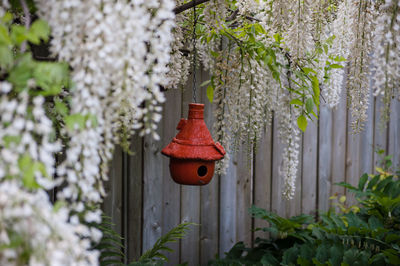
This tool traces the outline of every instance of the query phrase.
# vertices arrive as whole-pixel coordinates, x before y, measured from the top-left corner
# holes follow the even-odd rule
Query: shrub
[[[319,220],[315,221],[314,217],[304,214],[286,219],[266,210],[253,206],[249,212],[256,218],[265,220],[269,222],[269,227],[255,229],[270,232],[270,239],[257,238],[253,244],[254,248],[246,247],[243,242],[239,242],[227,253],[225,259],[218,258],[209,262],[209,265],[334,265],[400,265],[400,182],[398,173],[394,174],[377,167],[378,175],[362,175],[357,187],[344,183],[336,184],[344,187],[355,195],[358,204],[347,209],[343,205],[337,213],[333,207],[327,213],[320,213]]]

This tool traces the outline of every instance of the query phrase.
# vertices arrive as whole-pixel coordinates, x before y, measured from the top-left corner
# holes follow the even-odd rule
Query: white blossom
[[[95,250],[90,250],[91,246],[89,239],[81,239],[77,233],[79,228],[73,225],[68,222],[69,217],[67,208],[62,208],[55,210],[45,191],[41,190],[32,193],[28,192],[21,188],[15,180],[0,181],[0,240],[2,244],[2,249],[0,252],[0,265],[74,265],[78,266],[91,265],[97,265],[98,261],[99,252]],[[17,241],[22,241],[19,245]]]
[[[75,85],[71,94],[72,100],[72,115],[83,116],[85,121],[83,128],[77,124],[67,132],[70,138],[65,161],[59,166],[58,173],[68,179],[68,186],[59,193],[60,197],[71,201],[75,210],[81,209],[78,201],[78,194],[81,200],[89,204],[99,203],[104,193],[102,181],[107,180],[108,164],[112,156],[115,143],[119,142],[119,130],[124,127],[129,132],[135,129],[140,129],[140,135],[149,134],[155,131],[161,109],[157,105],[165,100],[159,86],[168,86],[167,72],[170,59],[170,45],[173,41],[171,31],[174,25],[172,11],[174,4],[173,0],[151,1],[116,1],[112,0],[98,1],[76,1],[36,0],[40,15],[49,22],[52,32],[51,50],[61,60],[69,62],[72,69],[72,80]],[[88,220],[98,220],[99,212],[87,216]]]

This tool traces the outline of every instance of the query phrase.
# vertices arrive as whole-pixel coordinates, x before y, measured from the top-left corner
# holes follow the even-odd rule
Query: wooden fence
[[[126,248],[127,262],[137,258],[154,244],[156,239],[180,223],[186,221],[197,223],[182,241],[169,245],[176,251],[168,256],[171,266],[185,261],[190,265],[204,265],[217,254],[222,255],[238,241],[250,242],[260,233],[254,233],[251,229],[264,225],[260,221],[252,219],[248,213],[248,208],[253,205],[265,208],[284,216],[290,216],[302,213],[315,213],[315,210],[327,210],[331,204],[329,197],[335,193],[344,194],[344,189],[333,184],[344,181],[355,185],[363,172],[373,172],[373,166],[379,159],[373,151],[378,146],[393,155],[394,164],[400,167],[400,103],[394,100],[391,109],[391,116],[387,127],[381,130],[379,126],[381,102],[371,96],[371,102],[368,112],[369,118],[364,131],[357,135],[352,135],[349,126],[349,115],[345,97],[335,111],[322,106],[317,124],[309,124],[306,133],[302,135],[299,166],[295,198],[286,202],[281,195],[283,181],[279,177],[279,171],[282,161],[283,144],[279,141],[276,120],[266,128],[253,160],[249,163],[243,149],[232,155],[227,174],[220,176],[215,176],[209,185],[201,187],[182,186],[174,183],[169,175],[168,159],[160,154],[160,150],[177,134],[175,128],[180,118],[187,116],[188,104],[191,100],[191,88],[185,91],[173,90],[165,92],[167,100],[164,105],[163,118],[159,125],[161,140],[157,142],[147,137],[143,139],[135,136],[132,141],[133,156],[128,156],[117,147],[111,169],[110,180],[106,185],[108,196],[104,201],[103,208],[107,214],[111,216],[115,224],[115,229],[122,234]],[[205,118],[208,127],[212,129],[212,106],[206,98],[203,88],[201,92],[200,102],[206,103]],[[200,83],[208,78],[206,73],[199,71]]]

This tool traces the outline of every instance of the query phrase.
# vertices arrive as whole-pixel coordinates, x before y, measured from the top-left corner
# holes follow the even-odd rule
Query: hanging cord
[[[193,42],[193,99],[194,103],[197,103],[196,94],[196,89],[197,91],[196,84],[196,63],[197,65],[196,58],[197,51],[196,48],[196,26],[197,22],[196,5],[196,0],[194,0],[193,15],[193,36],[192,34]]]

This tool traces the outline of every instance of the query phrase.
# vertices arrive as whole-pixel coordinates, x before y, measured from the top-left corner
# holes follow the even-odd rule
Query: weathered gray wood
[[[247,245],[251,245],[252,231],[251,233],[252,225],[252,220],[249,214],[248,210],[252,204],[252,162],[251,164],[252,156],[252,150],[247,143],[243,143],[239,149],[237,155],[237,179],[236,194],[237,202],[236,209],[237,207],[236,215],[237,225],[236,229],[237,231],[236,235],[237,241],[243,241]]]
[[[370,91],[369,100],[369,106],[367,112],[367,120],[365,123],[364,130],[360,134],[360,164],[359,174],[361,175],[365,173],[372,173],[373,169],[374,139],[373,135],[374,133],[374,99],[372,91]],[[358,184],[358,179],[357,182]]]
[[[258,207],[263,208],[270,211],[271,205],[271,193],[272,171],[272,126],[271,125],[264,127],[264,132],[255,152],[254,182],[254,205]],[[266,227],[269,225],[266,221],[259,219],[254,219],[254,228],[259,228]],[[269,235],[266,232],[258,231],[254,233],[254,239],[258,237],[265,238]]]
[[[123,198],[122,193],[122,186],[123,182],[122,178],[123,164],[121,147],[117,146],[114,152],[114,157],[111,163],[110,167],[109,176],[109,180],[105,184],[105,191],[108,193],[103,202],[103,208],[105,215],[106,215],[112,218],[112,223],[115,224],[111,227],[119,234],[122,234],[122,202]]]
[[[217,253],[218,255],[219,221],[219,180],[218,175],[214,174],[212,181],[207,185],[201,187],[200,194],[201,201],[200,206],[200,265],[207,265],[208,261],[214,258]],[[201,102],[205,104],[204,119],[208,128],[209,128],[212,133],[213,117],[213,106],[206,97],[206,88],[201,88],[200,99],[201,97]],[[209,74],[205,71],[201,71],[201,80],[205,80],[209,79]]]
[[[388,154],[393,156],[392,159],[393,165],[392,169],[394,170],[398,170],[400,166],[400,103],[397,99],[393,99],[391,103],[391,109],[389,127],[389,137]]]
[[[219,253],[222,257],[236,242],[236,192],[237,172],[236,170],[238,162],[236,156],[231,153],[226,157],[226,159],[230,158],[228,167],[225,174],[220,176],[220,214],[219,247]]]
[[[318,132],[318,149],[319,147],[318,156],[318,169],[317,167],[318,175],[318,196],[317,209],[323,211],[327,211],[330,207],[330,203],[329,199],[331,188],[331,178],[332,170],[331,166],[332,150],[332,111],[326,104],[322,104],[320,108],[320,112]]]
[[[347,123],[346,100],[347,100],[345,96],[346,94],[345,88],[342,89],[341,95],[339,104],[333,112],[332,129],[334,129],[332,133],[332,156],[331,167],[332,171],[331,182],[331,195],[338,194],[344,194],[344,189],[334,184],[345,181],[346,153],[346,136],[347,129],[346,125]]]
[[[375,151],[383,149],[387,154],[388,134],[388,128],[389,124],[388,123],[384,124],[381,118],[383,106],[384,106],[382,100],[382,96],[377,96],[379,97],[375,97],[374,102],[375,106],[374,119],[374,149]],[[374,167],[378,165],[381,159],[379,155],[375,152],[373,156]]]
[[[271,210],[281,216],[286,216],[286,205],[287,201],[283,198],[282,193],[284,186],[284,181],[280,174],[282,170],[283,160],[282,156],[284,148],[284,143],[280,140],[279,135],[278,127],[279,123],[278,119],[274,116],[273,123],[273,148],[272,152],[273,156],[272,163],[272,185]]]
[[[140,257],[142,249],[142,209],[143,197],[142,193],[143,185],[143,163],[142,159],[143,145],[143,139],[137,135],[134,135],[131,142],[131,149],[135,153],[127,158],[127,164],[124,169],[127,169],[127,190],[126,188],[127,196],[124,198],[127,199],[126,205],[125,222],[127,228],[125,237],[126,243],[127,255],[126,253],[127,261],[129,262],[136,260]]]
[[[151,136],[144,137],[143,156],[143,218],[142,250],[144,252],[151,248],[159,237],[162,235],[162,215],[163,201],[162,197],[163,185],[163,160],[165,159],[160,152],[163,147],[161,141],[154,140]],[[161,121],[157,130],[159,134],[161,133],[164,123]]]
[[[346,182],[354,186],[358,185],[358,181],[360,176],[360,156],[361,158],[360,149],[360,133],[354,133],[351,124],[351,113],[348,109],[347,130],[347,134],[346,157]],[[346,190],[345,192],[347,197],[346,206],[350,206],[356,203],[355,198],[353,194]]]
[[[200,186],[181,186],[181,222],[192,222],[200,224]],[[184,262],[188,262],[189,265],[199,265],[199,226],[194,226],[185,237],[181,242],[180,251],[181,249],[180,259],[181,263]],[[184,117],[187,117],[188,111],[188,104],[193,102],[192,95],[192,80],[189,80],[186,89],[183,93],[182,97],[183,101],[182,111]],[[200,76],[198,71],[197,75]]]
[[[308,126],[303,138],[302,172],[301,185],[301,212],[307,214],[312,214],[316,211],[317,203],[317,186],[318,182],[317,177],[317,170],[318,160],[317,156],[318,148],[318,128],[317,121],[313,122],[309,122]]]
[[[180,185],[174,182],[170,176],[169,167],[169,158],[165,156],[162,156],[162,164],[163,168],[162,173],[162,220],[162,234],[165,234],[180,223]],[[162,127],[162,147],[165,147],[177,133],[176,126],[180,120],[181,116],[181,89],[172,89],[165,92],[166,100],[163,110],[163,120],[166,126]],[[174,252],[166,254],[169,261],[168,265],[175,265],[179,263],[180,254],[179,251],[179,242],[167,244]]]

